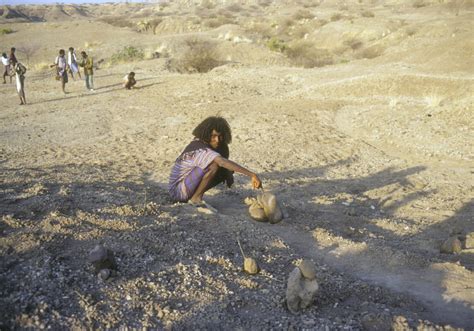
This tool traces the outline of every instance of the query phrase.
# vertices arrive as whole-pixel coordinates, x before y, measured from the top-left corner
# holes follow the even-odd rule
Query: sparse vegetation
[[[294,19],[297,20],[308,19],[312,19],[315,17],[313,13],[310,12],[312,11],[306,10],[298,10],[293,16]]]
[[[253,23],[245,29],[247,33],[256,34],[257,34],[263,37],[261,38],[267,39],[271,38],[274,35],[272,27],[268,24],[266,23]]]
[[[217,58],[217,52],[216,54],[215,44],[205,40],[194,38],[186,41],[186,45],[187,49],[180,59],[172,59],[168,61],[167,66],[168,70],[183,73],[205,73],[220,65],[221,63]]]
[[[305,41],[297,41],[285,49],[285,53],[295,66],[300,66],[306,68],[322,67],[328,65],[333,64],[334,62],[332,55],[329,51],[325,49],[321,49],[317,48],[315,44]]]
[[[279,52],[283,52],[286,48],[284,41],[276,37],[272,37],[267,43],[267,46],[270,50]]]
[[[296,27],[295,28],[292,32],[292,36],[298,39],[301,39],[305,37],[305,35],[310,33],[311,32],[311,28],[307,25],[300,25]]]
[[[406,30],[405,30],[408,36],[412,36],[416,34],[417,30],[416,28],[412,27],[407,27]]]
[[[243,9],[239,4],[235,3],[233,4],[232,4],[226,7],[227,10],[233,12],[239,12],[243,11]]]
[[[300,1],[299,3],[305,8],[307,8],[316,7],[320,5],[320,2],[316,0],[306,0],[304,1]]]
[[[99,21],[118,27],[127,27],[132,28],[136,25],[132,21],[128,20],[126,16],[107,16],[100,18]]]
[[[372,11],[366,10],[365,10],[361,12],[361,16],[363,17],[370,18],[375,17],[375,15]]]
[[[121,50],[117,53],[113,54],[110,61],[113,63],[127,62],[140,60],[144,59],[144,54],[143,50],[132,46],[126,46]]]
[[[1,28],[0,31],[0,35],[10,34],[14,32],[11,28]]]
[[[31,65],[30,64],[30,61],[34,54],[40,49],[40,45],[36,43],[33,42],[28,44],[18,46],[17,49],[17,51],[25,56],[27,66]]]
[[[349,39],[345,41],[344,40],[344,45],[349,46],[352,50],[356,50],[361,48],[363,44],[360,40],[354,37]]]
[[[204,21],[203,25],[210,28],[216,28],[223,25],[228,24],[233,24],[235,23],[233,19],[223,16],[219,16],[215,18],[211,18]]]
[[[50,63],[44,62],[39,62],[41,63],[36,63],[34,66],[34,70],[39,71],[43,71],[50,70]]]
[[[343,14],[337,13],[336,13],[332,15],[330,19],[334,22],[335,21],[341,20],[343,16],[341,15]]]
[[[212,2],[214,1],[208,0],[203,0],[200,5],[202,8],[209,9],[213,9],[215,6],[216,5]]]
[[[384,50],[381,46],[377,45],[374,45],[363,49],[358,53],[357,57],[359,58],[363,58],[372,59],[377,57],[383,54]]]
[[[415,8],[419,8],[427,6],[427,3],[423,0],[415,0],[413,4],[414,9]]]

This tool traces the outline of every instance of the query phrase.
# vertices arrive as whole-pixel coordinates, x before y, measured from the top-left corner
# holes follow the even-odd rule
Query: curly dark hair
[[[231,143],[232,137],[231,131],[230,127],[228,123],[225,119],[221,117],[211,116],[202,121],[193,131],[192,134],[197,138],[209,144],[211,138],[211,134],[213,130],[214,130],[222,134],[223,142],[226,145]]]

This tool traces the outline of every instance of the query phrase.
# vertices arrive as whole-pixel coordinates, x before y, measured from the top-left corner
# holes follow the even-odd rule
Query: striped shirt
[[[181,154],[176,161],[171,172],[168,189],[171,198],[176,201],[188,201],[194,193],[197,186],[201,181],[206,169],[213,161],[220,154],[213,150],[209,147],[205,147],[185,153]],[[187,178],[191,176],[192,178]]]

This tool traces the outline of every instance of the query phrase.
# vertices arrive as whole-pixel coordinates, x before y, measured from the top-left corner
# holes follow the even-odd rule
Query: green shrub
[[[1,28],[0,31],[0,35],[10,34],[14,32],[11,28]]]
[[[275,37],[273,37],[267,42],[267,46],[270,50],[279,52],[283,52],[286,48],[286,46],[283,40],[280,39]]]
[[[136,48],[132,46],[127,46],[120,50],[119,52],[112,55],[111,60],[112,63],[125,62],[140,60],[144,59],[144,53],[142,49]]]

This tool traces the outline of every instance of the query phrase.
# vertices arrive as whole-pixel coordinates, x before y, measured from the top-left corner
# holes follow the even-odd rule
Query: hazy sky
[[[50,0],[0,0],[0,5],[13,5],[34,4],[56,4],[54,3],[63,4],[69,4],[90,3],[95,3],[116,2],[124,2],[126,1],[99,0],[68,0],[64,1]],[[127,2],[148,2],[146,1],[130,1],[130,0]]]

